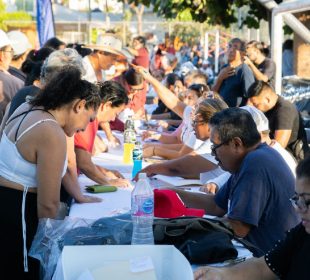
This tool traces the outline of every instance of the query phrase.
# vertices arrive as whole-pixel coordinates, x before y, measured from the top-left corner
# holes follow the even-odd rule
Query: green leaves
[[[153,5],[155,11],[158,15],[168,19],[176,19],[182,21],[194,21],[202,23],[207,22],[212,25],[221,25],[225,27],[229,27],[233,23],[237,22],[237,9],[245,6],[249,6],[249,12],[246,18],[244,19],[242,24],[245,24],[252,28],[258,28],[260,19],[267,19],[267,10],[256,1],[250,0],[174,0],[128,0],[128,3],[133,3],[137,4],[142,3],[146,6]],[[118,0],[123,2],[126,0]],[[281,0],[277,0],[279,3]]]

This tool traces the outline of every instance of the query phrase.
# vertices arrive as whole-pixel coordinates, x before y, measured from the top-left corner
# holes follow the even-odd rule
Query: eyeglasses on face
[[[305,195],[309,195],[310,197],[310,193],[303,193],[299,194],[295,193],[295,194],[291,199],[290,197],[290,201],[295,209],[300,211],[303,212],[307,212],[307,211],[309,208],[310,203],[310,199],[306,200],[304,197]]]
[[[211,147],[211,155],[215,156],[216,154],[216,150],[222,146],[223,145],[228,143],[230,141],[224,141],[224,142],[217,144],[212,144]]]

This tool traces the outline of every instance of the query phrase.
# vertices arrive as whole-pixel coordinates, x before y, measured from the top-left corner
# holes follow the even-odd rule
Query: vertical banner
[[[55,32],[54,19],[51,0],[36,0],[37,6],[37,30],[39,38],[40,46],[41,48],[47,40],[52,37],[55,37]]]

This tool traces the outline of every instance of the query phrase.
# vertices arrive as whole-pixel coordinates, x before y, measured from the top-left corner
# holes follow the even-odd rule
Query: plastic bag
[[[103,218],[96,220],[90,220],[66,217],[66,220],[41,219],[29,253],[30,256],[39,260],[41,265],[42,280],[50,280],[54,274],[59,257],[60,258],[63,247],[67,245],[102,245],[109,244],[125,245],[131,243],[132,229],[132,223],[130,213],[112,217]]]

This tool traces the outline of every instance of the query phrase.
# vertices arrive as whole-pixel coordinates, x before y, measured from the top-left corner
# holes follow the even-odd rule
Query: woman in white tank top
[[[0,252],[1,273],[13,279],[39,279],[38,265],[35,260],[27,256],[27,251],[29,250],[40,218],[56,218],[59,206],[61,179],[66,169],[66,136],[71,136],[75,133],[84,129],[90,121],[94,120],[101,101],[97,86],[81,79],[81,73],[76,68],[66,67],[50,81],[30,103],[25,103],[18,108],[6,123],[0,145],[0,221],[1,225],[0,240],[2,244]]]

